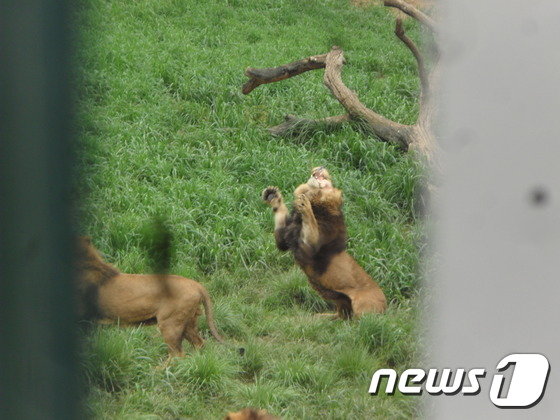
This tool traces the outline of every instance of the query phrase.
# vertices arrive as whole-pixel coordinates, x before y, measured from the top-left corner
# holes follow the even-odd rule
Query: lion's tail
[[[223,339],[219,334],[216,327],[214,320],[214,316],[212,302],[208,293],[206,289],[202,286],[201,288],[203,299],[202,301],[205,311],[207,323],[211,333],[216,340],[221,343],[225,343]]]

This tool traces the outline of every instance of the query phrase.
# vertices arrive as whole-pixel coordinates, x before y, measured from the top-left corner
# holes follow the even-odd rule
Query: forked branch
[[[415,150],[430,166],[435,160],[437,147],[431,130],[433,117],[437,109],[432,91],[434,82],[437,78],[437,63],[428,70],[423,56],[416,44],[406,35],[401,18],[396,21],[395,34],[408,48],[416,59],[421,88],[419,117],[414,125],[406,125],[395,122],[379,114],[362,103],[355,92],[348,88],[342,80],[342,68],[345,62],[342,49],[335,46],[326,54],[313,56],[278,67],[258,69],[249,68],[244,72],[249,79],[244,85],[242,91],[247,94],[262,84],[271,83],[287,79],[311,70],[325,68],[324,83],[345,110],[347,114],[319,119],[304,119],[289,114],[283,123],[268,130],[274,135],[300,134],[317,129],[331,129],[347,122],[360,123],[376,135],[380,140],[396,144],[406,150]],[[403,0],[385,0],[384,5],[398,9],[417,20],[431,29],[435,31],[435,22],[427,15]]]

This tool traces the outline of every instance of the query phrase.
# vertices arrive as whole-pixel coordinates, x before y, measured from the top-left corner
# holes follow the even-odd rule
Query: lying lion
[[[90,238],[80,237],[78,241],[77,263],[78,273],[78,311],[81,318],[90,319],[103,323],[112,323],[117,321],[122,324],[132,324],[155,320],[169,349],[170,356],[183,356],[182,341],[184,337],[196,348],[202,347],[204,343],[198,332],[197,318],[201,314],[200,303],[204,306],[208,325],[212,334],[219,342],[223,342],[215,326],[211,301],[207,291],[202,285],[195,281],[175,275],[154,275],[124,274],[111,265],[103,261],[99,253],[92,244]]]
[[[270,414],[265,410],[259,410],[251,408],[246,408],[242,410],[237,412],[231,412],[227,414],[224,420],[280,420],[280,418]]]
[[[275,187],[268,187],[263,191],[262,198],[274,211],[275,229],[274,233],[277,246],[282,251],[291,250],[297,262],[306,274],[311,285],[324,299],[334,301],[337,309],[337,317],[345,319],[371,312],[380,313],[386,311],[386,299],[384,293],[377,284],[346,251],[346,230],[342,209],[342,191],[334,188],[328,171],[322,167],[314,168],[308,182],[298,186],[294,192],[293,211],[289,213],[279,189]]]

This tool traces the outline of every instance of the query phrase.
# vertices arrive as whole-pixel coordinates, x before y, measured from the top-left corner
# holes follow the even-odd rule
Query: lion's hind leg
[[[352,302],[350,298],[345,294],[339,293],[339,299],[335,300],[335,304],[337,309],[337,317],[341,319],[351,319],[353,314]]]
[[[333,290],[327,289],[312,283],[312,284],[319,294],[326,300],[334,302],[336,307],[336,311],[334,314],[330,313],[319,315],[326,316],[331,316],[335,319],[348,319],[352,318],[353,311],[352,306],[352,302],[350,298],[346,294]]]
[[[199,333],[198,324],[198,318],[201,313],[200,309],[198,307],[196,311],[187,321],[185,327],[183,336],[196,348],[202,348],[204,345],[204,341]]]
[[[349,294],[351,301],[352,310],[354,315],[358,317],[366,313],[384,313],[387,306],[385,297],[382,292],[375,290],[358,290]]]
[[[184,356],[182,345],[182,343],[185,327],[184,321],[182,318],[170,317],[163,320],[158,320],[158,327],[162,334],[164,340],[168,347],[170,357],[180,356],[179,357]]]

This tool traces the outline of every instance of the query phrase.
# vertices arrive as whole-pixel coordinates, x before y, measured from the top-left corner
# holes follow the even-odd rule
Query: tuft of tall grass
[[[359,322],[358,331],[358,336],[362,345],[366,346],[367,349],[385,364],[391,367],[404,366],[413,363],[416,352],[417,345],[416,338],[414,334],[415,322],[408,316],[404,316],[400,313],[397,317],[387,316],[381,316],[374,314],[369,314],[362,317]]]
[[[240,367],[242,376],[248,379],[256,380],[267,363],[267,350],[256,342],[253,340],[244,344],[244,347],[240,348]]]
[[[310,391],[321,392],[331,388],[337,380],[336,372],[323,366],[319,363],[313,364],[309,364],[306,360],[300,359],[292,359],[276,365],[273,375],[276,379],[288,387],[299,386]]]
[[[240,384],[235,388],[230,389],[230,393],[235,405],[232,407],[257,407],[268,410],[270,412],[278,415],[282,415],[286,408],[295,405],[305,397],[300,390],[285,387],[273,381],[259,379],[253,383],[249,384]]]
[[[360,379],[364,380],[373,372],[376,361],[363,345],[359,345],[357,346],[343,346],[339,348],[334,357],[334,363],[336,370],[342,377],[354,379]]]
[[[281,307],[290,308],[295,305],[312,312],[319,312],[327,310],[332,306],[322,298],[312,289],[304,275],[299,269],[295,269],[283,274],[276,276],[272,285],[270,295],[265,298],[264,303],[265,307],[272,308]]]
[[[214,395],[223,391],[224,387],[229,379],[233,378],[237,372],[236,368],[230,361],[211,349],[207,348],[204,352],[196,352],[192,356],[177,360],[168,368],[168,374],[172,377],[174,382],[180,384],[187,384],[191,388],[202,392],[206,394]]]
[[[90,334],[86,336],[83,344],[84,350],[82,354],[82,371],[88,386],[98,386],[109,392],[119,392],[142,377],[142,371],[138,368],[141,363],[151,364],[159,358],[161,348],[150,344],[145,333],[140,327],[128,329],[122,329],[108,327],[93,329]]]

